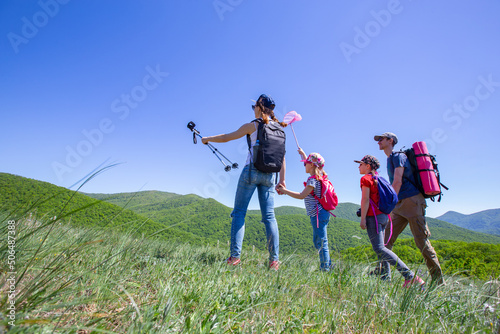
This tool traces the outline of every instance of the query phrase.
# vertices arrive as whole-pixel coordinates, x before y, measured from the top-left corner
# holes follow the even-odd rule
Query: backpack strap
[[[250,156],[250,164],[254,163],[253,162],[253,155],[251,149],[251,139],[249,134],[246,135],[247,141],[248,149]],[[260,127],[260,119],[255,119],[250,122],[251,123],[258,122]],[[249,171],[248,176],[250,180],[251,174],[251,167],[249,167]],[[258,129],[259,129],[254,123],[257,133],[257,140],[258,138]]]
[[[398,155],[402,154],[406,156],[406,158],[409,162],[410,166],[411,171],[412,169],[412,175],[413,173],[413,168],[408,156],[404,151],[400,150],[401,151],[395,151],[392,153],[397,153]],[[405,175],[404,171],[402,177],[412,184],[416,189],[420,191],[418,185]],[[395,170],[394,161],[393,163],[392,157],[390,160],[393,170]],[[405,168],[407,167],[402,167]],[[415,179],[414,181],[416,181]]]
[[[378,221],[374,206],[376,206],[372,200],[370,198],[370,206],[372,209],[374,216],[376,224],[376,228],[377,234],[379,234],[378,227]],[[383,243],[385,247],[389,242],[392,236],[392,219],[390,214],[388,214],[388,216],[390,224],[390,232],[388,240],[387,238],[387,243]]]
[[[388,240],[387,238],[387,243],[384,244],[385,247],[389,242],[392,236],[392,231],[393,233],[392,226],[392,219],[390,214],[388,214],[388,216],[390,224],[390,232]]]
[[[317,226],[319,229],[319,206],[321,205],[319,196],[318,198],[313,190],[315,190],[314,188],[311,192],[311,193],[318,203],[317,204]],[[319,182],[320,182],[320,187],[322,187],[321,183],[317,178],[316,175],[311,175],[307,180],[311,179],[311,178],[315,179]],[[336,215],[331,212],[326,210],[323,208],[326,211],[331,215],[334,217],[336,217]],[[328,180],[327,176],[323,176],[324,178],[324,180]],[[308,182],[304,182],[304,186],[306,186]],[[322,190],[319,192],[322,193]]]
[[[254,123],[255,122],[259,123],[259,127],[255,126],[257,133],[257,139],[258,137],[258,132],[259,128],[262,123],[261,124],[262,119],[258,118],[251,121],[250,123]],[[248,147],[249,152],[250,152],[251,146],[251,142],[250,135],[248,134],[246,135]]]

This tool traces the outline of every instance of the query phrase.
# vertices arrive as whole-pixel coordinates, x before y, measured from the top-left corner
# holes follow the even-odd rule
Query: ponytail
[[[371,175],[375,185],[378,185],[378,180],[373,177],[377,174],[376,170],[373,170],[369,172],[370,173],[367,173]]]
[[[265,124],[268,124],[269,122],[269,118],[271,118],[271,120],[279,124],[280,124],[280,126],[284,128],[285,127],[289,124],[282,122],[281,122],[275,117],[274,112],[273,110],[268,108],[264,107],[261,105],[264,111],[262,113],[262,118]]]
[[[317,180],[322,180],[323,178],[328,176],[326,172],[323,168],[320,168],[314,165],[313,164],[314,168],[314,172]]]

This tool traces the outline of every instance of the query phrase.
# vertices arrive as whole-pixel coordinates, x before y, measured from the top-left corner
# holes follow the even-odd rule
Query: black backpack
[[[266,125],[261,119],[257,119],[251,122],[257,122],[259,123],[257,131],[257,140],[252,154],[253,158],[253,164],[257,170],[268,173],[279,172],[283,164],[286,149],[285,148],[286,136],[284,130],[278,123],[271,121]],[[247,142],[250,151],[251,144],[250,135],[247,135]]]
[[[424,171],[419,169],[417,164],[416,155],[413,148],[403,149],[398,152],[406,155],[409,162],[411,166],[411,169],[415,183],[408,179],[408,181],[412,183],[419,191],[425,198],[429,198],[433,201],[435,201],[435,197],[438,196],[438,202],[441,202],[442,192],[438,194],[434,195],[429,195],[425,193],[422,183],[420,175],[420,171]],[[441,191],[441,188],[448,190],[449,188],[440,182],[440,174],[438,169],[438,165],[434,155],[425,154],[430,158],[432,162],[434,174],[435,172],[437,179]]]

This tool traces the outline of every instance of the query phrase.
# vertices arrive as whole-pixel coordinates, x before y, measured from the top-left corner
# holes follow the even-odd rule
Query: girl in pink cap
[[[304,199],[307,214],[310,218],[313,231],[313,243],[319,254],[321,271],[329,271],[331,264],[327,234],[327,228],[330,217],[330,213],[324,209],[314,195],[321,198],[321,184],[320,180],[327,175],[323,168],[325,163],[324,158],[318,153],[311,153],[308,157],[300,147],[299,153],[303,159],[305,170],[310,176],[304,184],[305,188],[301,193],[288,190],[283,185],[279,188],[279,192],[290,196],[297,199]]]

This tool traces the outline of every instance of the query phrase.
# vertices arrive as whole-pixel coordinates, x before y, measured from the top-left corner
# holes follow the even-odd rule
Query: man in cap
[[[416,182],[413,175],[409,161],[404,153],[393,150],[398,141],[397,136],[393,133],[388,132],[373,137],[377,141],[380,149],[387,155],[387,169],[390,181],[394,189],[398,195],[398,202],[391,214],[392,222],[393,226],[391,239],[387,240],[390,234],[386,234],[387,248],[392,249],[394,243],[399,235],[406,227],[409,223],[416,244],[423,256],[434,284],[443,284],[442,272],[437,255],[429,240],[430,232],[425,219],[425,213],[426,203],[425,199],[416,186]]]

